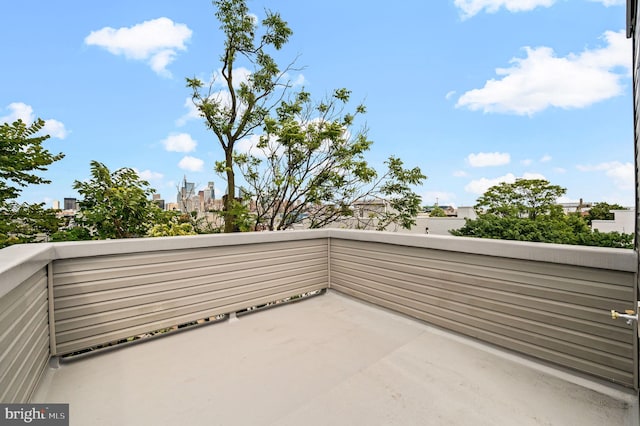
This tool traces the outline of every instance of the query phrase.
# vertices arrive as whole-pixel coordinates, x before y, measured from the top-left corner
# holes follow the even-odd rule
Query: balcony
[[[350,424],[526,424],[638,425],[638,370],[637,325],[611,319],[610,310],[633,309],[637,299],[637,253],[625,250],[331,229],[325,230],[26,245],[0,250],[0,402],[69,403],[71,425]],[[87,353],[86,349],[198,320],[201,325]],[[254,312],[245,309],[316,290],[322,294]],[[224,315],[221,321],[205,321]]]

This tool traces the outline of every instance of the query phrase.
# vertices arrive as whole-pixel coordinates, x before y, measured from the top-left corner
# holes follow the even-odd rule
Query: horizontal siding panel
[[[137,300],[145,300],[139,298],[160,296],[168,292],[174,292],[176,296],[181,295],[189,295],[242,286],[256,282],[274,280],[283,276],[282,265],[274,265],[258,269],[221,272],[202,276],[178,278],[167,280],[164,276],[157,277],[148,284],[138,284],[138,280],[133,280],[132,286],[126,286],[126,280],[122,280],[118,288],[103,290],[99,283],[95,283],[93,291],[89,291],[92,287],[82,286],[77,293],[55,298],[56,319],[65,319],[73,315],[67,315],[68,312],[80,311],[90,305],[98,312],[102,310],[97,306],[110,301],[119,301],[124,299]],[[287,269],[287,276],[312,272],[320,274],[326,278],[326,265],[318,264],[317,260],[312,259],[296,262]]]
[[[41,373],[47,364],[49,353],[47,283],[46,270],[41,269],[16,287],[0,299],[0,401],[10,403],[26,403],[34,389]]]
[[[164,282],[173,282],[177,285],[184,283],[211,282],[212,279],[223,281],[242,277],[256,279],[265,273],[282,272],[284,266],[292,268],[299,264],[307,264],[311,263],[318,264],[318,259],[326,258],[326,247],[324,252],[291,254],[282,255],[277,262],[272,259],[265,260],[244,258],[239,260],[236,264],[213,265],[159,273],[154,269],[148,266],[146,273],[133,276],[114,279],[109,278],[99,279],[93,276],[84,276],[87,281],[61,286],[54,286],[54,296],[56,301],[63,300],[68,296],[74,296],[102,291],[112,290],[127,289],[134,293],[141,291],[135,287]],[[241,269],[237,265],[242,265]]]
[[[332,255],[333,261],[343,261],[352,264],[354,268],[364,269],[370,269],[372,264],[378,266],[382,273],[387,270],[391,274],[401,273],[412,274],[421,279],[428,279],[434,282],[439,281],[446,283],[453,281],[475,287],[499,290],[509,289],[510,292],[553,300],[562,301],[570,300],[572,304],[588,306],[603,309],[628,309],[628,301],[633,299],[633,286],[629,283],[626,287],[618,286],[612,286],[607,283],[598,283],[579,281],[571,279],[569,283],[561,281],[558,277],[551,277],[544,275],[521,274],[509,272],[501,275],[497,265],[493,268],[475,268],[455,262],[439,262],[435,265],[428,260],[423,260],[419,258],[406,259],[398,263],[398,256],[392,255],[385,257],[378,254],[374,256],[360,250],[354,250],[344,251],[339,247]],[[618,303],[625,300],[625,306],[610,306],[611,303]],[[632,284],[633,274],[628,273],[627,282]]]
[[[91,258],[83,258],[54,262],[54,294],[57,352],[61,354],[78,350],[166,327],[224,313],[231,307],[237,310],[301,293],[327,287],[328,243],[326,239],[181,250],[130,255],[126,254]]]
[[[224,256],[260,254],[261,257],[268,256],[269,252],[265,253],[264,244],[268,244],[272,251],[285,250],[292,251],[326,247],[327,243],[326,239],[313,239],[307,240],[277,242],[271,243],[207,247],[201,248],[143,252],[145,253],[125,253],[119,254],[58,260],[54,266],[54,274],[61,275],[68,272],[96,271],[102,269],[120,268],[158,263],[166,263],[177,264],[184,261],[192,261],[202,259],[216,258]]]
[[[546,316],[552,319],[554,323],[570,328],[581,329],[586,325],[584,320],[589,321],[589,326],[593,326],[595,334],[612,337],[624,341],[628,341],[629,331],[624,323],[611,321],[609,312],[611,308],[624,310],[628,306],[628,302],[610,299],[605,299],[607,303],[603,302],[593,303],[600,306],[600,309],[589,306],[581,306],[573,302],[572,294],[564,294],[561,302],[545,297],[544,293],[539,293],[534,297],[528,295],[526,289],[519,288],[513,288],[513,283],[506,283],[495,280],[490,280],[493,285],[484,287],[462,283],[466,277],[452,272],[450,278],[434,280],[418,274],[390,270],[388,266],[377,262],[375,266],[333,259],[334,271],[359,276],[366,277],[371,280],[383,279],[387,282],[392,282],[402,288],[460,301],[474,297],[507,303],[505,313],[517,314],[519,309],[530,312],[534,315]]]
[[[349,242],[351,247],[344,247],[342,243],[332,244],[332,257],[343,253],[347,256],[362,256],[366,252],[366,258],[372,261],[384,261],[397,266],[394,268],[417,266],[437,273],[438,270],[447,273],[453,270],[459,273],[479,276],[507,281],[527,283],[540,287],[565,290],[615,299],[629,299],[633,297],[633,274],[616,271],[611,271],[612,277],[607,276],[606,271],[595,269],[583,268],[582,273],[577,273],[575,266],[566,265],[567,270],[564,274],[550,275],[551,270],[558,270],[558,265],[548,263],[475,255],[464,253],[449,253],[445,256],[437,250],[421,250],[417,248],[407,251],[408,247],[400,247],[394,246],[388,253],[371,248],[363,251],[362,247],[352,246],[353,242]],[[470,262],[469,256],[481,257],[483,261]],[[436,253],[444,260],[436,260],[431,257]]]
[[[105,322],[123,319],[194,304],[198,302],[214,301],[234,296],[243,297],[256,291],[287,286],[293,282],[295,288],[296,283],[314,282],[321,283],[326,281],[326,272],[322,271],[298,274],[294,277],[284,277],[277,279],[265,280],[257,283],[218,289],[216,284],[194,288],[189,288],[158,293],[151,293],[133,298],[118,299],[92,303],[77,307],[56,311],[56,330],[60,332]]]
[[[271,301],[285,298],[291,295],[288,291],[278,293],[270,294],[269,296],[252,299],[244,299],[240,302],[219,306],[211,310],[206,310],[190,313],[186,315],[164,318],[157,321],[153,321],[121,329],[115,329],[107,333],[71,341],[66,343],[58,344],[58,354],[67,354],[94,346],[110,342],[151,331],[156,330],[191,321],[195,318],[204,318],[241,310],[251,306],[257,306]],[[304,293],[319,290],[326,288],[326,283],[323,283],[299,288],[296,292]]]
[[[147,310],[128,309],[127,315],[117,311],[96,316],[86,316],[87,323],[83,326],[81,322],[82,318],[64,321],[57,323],[61,331],[56,333],[58,344],[91,336],[107,333],[112,329],[119,329],[128,328],[136,325],[160,320],[164,317],[181,317],[189,314],[201,312],[214,312],[216,308],[239,303],[245,300],[259,300],[274,301],[270,297],[277,294],[286,294],[290,296],[294,294],[298,288],[314,287],[321,284],[317,282],[310,281],[269,288],[264,288],[247,293],[225,297],[217,297],[213,295],[207,300],[201,297],[188,300],[179,300],[163,306],[159,306],[154,310]],[[194,317],[190,320],[195,320],[202,317]]]
[[[436,325],[629,386],[634,386],[634,332],[623,322],[610,320],[610,309],[625,310],[633,304],[635,277],[634,273],[463,253],[370,242],[331,240],[331,288],[427,321]]]
[[[138,263],[133,264],[128,255],[118,255],[106,256],[108,260],[101,262],[97,261],[93,258],[84,258],[55,261],[54,266],[55,286],[62,286],[75,283],[122,277],[128,278],[146,274],[150,272],[158,273],[183,272],[217,265],[224,266],[233,266],[248,260],[261,261],[268,263],[268,259],[280,259],[287,256],[305,253],[316,255],[321,253],[326,256],[326,242],[311,240],[306,247],[300,247],[300,241],[292,242],[290,246],[285,243],[272,243],[269,250],[248,246],[215,247],[207,249],[186,250],[188,253],[174,252],[178,260],[171,260],[171,255],[164,252],[155,252],[134,256]],[[96,268],[87,268],[86,261]],[[188,258],[192,255],[198,257]]]
[[[604,282],[614,285],[628,286],[630,272],[586,267],[560,263],[544,262],[497,256],[485,256],[478,254],[389,244],[357,241],[332,239],[332,254],[340,250],[351,248],[357,250],[364,246],[368,255],[380,254],[384,257],[391,254],[398,256],[400,263],[404,263],[411,258],[429,259],[434,261],[455,262],[463,266],[472,266],[485,267],[490,270],[499,265],[500,269],[506,271],[515,271],[521,273],[528,273],[534,276],[542,274],[551,277],[558,277],[573,278],[577,280]],[[385,246],[394,248],[389,250]]]
[[[522,317],[545,323],[553,324],[555,328],[577,331],[588,329],[596,340],[598,336],[605,338],[607,342],[612,339],[622,343],[621,347],[629,348],[629,329],[623,323],[611,321],[609,314],[605,311],[572,306],[569,302],[564,304],[556,303],[551,304],[543,299],[536,299],[507,292],[488,291],[468,286],[457,286],[453,283],[446,283],[438,282],[432,288],[431,283],[408,281],[404,279],[387,277],[384,283],[389,284],[387,291],[400,291],[407,290],[415,292],[416,296],[422,294],[435,300],[452,301],[493,310],[515,318]],[[343,279],[364,285],[375,282],[379,272],[377,268],[370,268],[371,272],[355,271],[338,261],[334,261],[334,273]],[[592,319],[602,320],[605,317],[601,324]]]

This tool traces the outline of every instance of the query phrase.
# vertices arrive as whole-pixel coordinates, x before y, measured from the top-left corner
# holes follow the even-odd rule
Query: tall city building
[[[64,210],[77,210],[77,202],[76,198],[64,198]]]
[[[215,189],[214,182],[208,182],[208,184],[205,190],[204,191],[204,198],[206,204],[210,201],[208,200],[215,200]]]
[[[166,200],[162,199],[161,194],[154,193],[152,196],[152,199],[153,201],[160,209],[165,210],[165,201]]]
[[[186,174],[183,179],[182,185],[179,189],[176,201],[179,206],[181,212],[190,212],[195,210],[199,208],[199,201],[198,196],[195,192],[195,184],[192,182],[187,182]]]

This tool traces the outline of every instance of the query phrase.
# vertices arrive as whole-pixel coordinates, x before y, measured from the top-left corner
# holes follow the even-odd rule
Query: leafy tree
[[[55,242],[72,241],[77,241],[92,240],[93,238],[89,229],[80,226],[76,226],[68,229],[63,229],[53,233],[51,237],[51,241]]]
[[[429,215],[431,217],[447,217],[446,212],[440,207],[434,207],[436,208],[432,209]]]
[[[611,213],[611,210],[625,210],[625,208],[618,204],[609,204],[605,202],[600,202],[592,206],[585,218],[590,226],[593,220],[614,220],[614,213]]]
[[[482,211],[502,217],[526,217],[533,219],[540,215],[558,213],[557,198],[566,193],[566,189],[556,185],[551,185],[548,181],[541,179],[518,179],[513,183],[501,183],[490,188],[478,199],[475,206],[476,210]]]
[[[478,218],[473,220],[467,219],[464,227],[457,230],[450,231],[451,235],[511,240],[565,244],[599,246],[621,248],[633,248],[633,234],[603,233],[592,231],[584,217],[579,213],[564,214],[559,206],[555,204],[556,197],[565,193],[565,189],[543,180],[524,181],[520,180],[513,184],[500,184],[489,189],[478,201],[476,208],[486,208],[486,213],[479,213]],[[515,205],[509,205],[510,201]]]
[[[45,171],[47,166],[63,158],[64,154],[53,154],[43,147],[43,142],[49,139],[49,135],[38,135],[42,130],[45,124],[44,120],[38,119],[28,126],[20,119],[11,124],[7,123],[0,125],[0,202],[17,198],[21,192],[21,188],[31,184],[45,184],[51,182],[32,172],[39,171]]]
[[[353,215],[352,206],[388,202],[388,207],[359,219],[372,223],[382,230],[392,223],[410,229],[420,208],[420,197],[411,190],[411,186],[420,184],[425,177],[418,169],[403,169],[403,162],[393,156],[386,161],[388,171],[380,177],[364,158],[372,143],[366,136],[366,129],[353,131],[352,126],[356,117],[365,112],[365,107],[359,104],[352,113],[344,113],[351,93],[345,89],[338,89],[325,101],[314,104],[309,93],[304,91],[297,93],[293,100],[280,102],[275,117],[266,117],[262,135],[254,153],[242,154],[235,153],[234,158],[248,186],[245,191],[255,203],[254,229],[282,230],[304,220],[312,228],[318,228]]]
[[[15,201],[20,194],[23,188],[30,184],[45,184],[51,182],[35,173],[47,170],[46,166],[65,157],[62,153],[53,154],[42,145],[50,136],[40,134],[45,124],[43,119],[38,119],[29,125],[20,120],[0,125],[0,248],[15,243],[31,242],[36,240],[36,234],[42,233],[48,235],[56,231],[60,223],[53,210],[43,208],[44,204],[19,203]]]
[[[604,233],[597,230],[592,231],[594,232],[582,234],[580,236],[579,244],[584,245],[617,248],[634,249],[634,234],[628,234],[616,232],[612,232]]]
[[[287,41],[292,32],[285,21],[281,19],[279,14],[268,11],[261,24],[262,34],[257,34],[258,26],[254,16],[250,14],[245,0],[216,0],[212,3],[217,9],[216,16],[220,22],[225,38],[224,51],[220,58],[222,67],[218,75],[214,75],[212,81],[221,77],[224,88],[223,92],[213,93],[213,82],[206,91],[204,82],[197,78],[186,78],[187,85],[192,91],[192,99],[209,129],[214,133],[224,152],[226,158],[217,164],[217,169],[227,177],[227,194],[224,211],[225,221],[225,232],[231,232],[238,229],[236,222],[236,209],[232,208],[236,197],[236,184],[233,154],[237,142],[250,134],[262,124],[269,111],[282,99],[284,89],[290,85],[285,80],[290,67],[281,70],[269,53],[270,49],[279,50]],[[236,72],[240,57],[253,69],[245,82],[240,79]]]
[[[35,242],[42,238],[46,239],[58,230],[61,224],[62,220],[56,216],[56,211],[52,209],[43,209],[44,203],[37,204],[21,203],[10,201],[2,203],[0,210],[2,218],[0,221],[0,248],[14,244]]]
[[[91,161],[91,172],[92,178],[88,181],[75,181],[74,188],[84,197],[79,203],[81,210],[76,219],[79,224],[90,230],[92,234],[99,239],[140,237],[146,235],[148,231],[154,224],[166,223],[174,213],[162,211],[150,198],[154,191],[145,180],[140,179],[135,171],[129,168],[122,168],[112,172],[103,164],[96,161]]]
[[[197,235],[197,234],[191,224],[185,222],[181,223],[172,221],[168,223],[158,224],[153,225],[147,232],[147,235],[151,237],[172,236]]]

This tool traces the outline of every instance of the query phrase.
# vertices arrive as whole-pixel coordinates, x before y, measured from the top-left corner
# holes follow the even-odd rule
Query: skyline
[[[367,105],[366,123],[373,146],[367,159],[381,171],[384,158],[395,154],[409,167],[419,166],[429,179],[416,192],[423,196],[423,204],[470,206],[491,185],[520,178],[543,178],[568,189],[561,202],[575,201],[616,203],[634,206],[633,115],[631,68],[631,41],[625,37],[625,1],[614,0],[453,0],[430,3],[411,2],[397,8],[328,1],[318,4],[289,4],[285,1],[247,1],[251,12],[263,17],[265,8],[279,12],[294,32],[289,43],[274,55],[281,65],[296,59],[302,69],[288,76],[298,89],[304,87],[317,100],[340,86],[351,90],[353,100]],[[132,166],[166,201],[173,200],[184,175],[201,190],[211,180],[221,193],[227,185],[213,172],[214,162],[222,158],[222,150],[192,109],[184,78],[196,76],[206,81],[218,67],[223,41],[210,1],[190,1],[186,7],[167,0],[130,4],[121,0],[98,6],[70,0],[54,4],[26,0],[5,5],[6,15],[11,17],[0,30],[3,49],[11,65],[0,70],[4,90],[0,94],[0,122],[39,117],[47,120],[48,150],[67,154],[42,175],[53,183],[24,188],[20,201],[47,202],[80,196],[71,188],[74,180],[88,179],[90,160],[103,162],[112,170]],[[239,148],[247,149],[252,143],[247,139]]]

